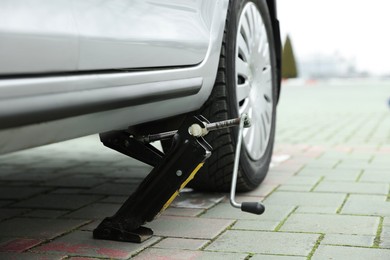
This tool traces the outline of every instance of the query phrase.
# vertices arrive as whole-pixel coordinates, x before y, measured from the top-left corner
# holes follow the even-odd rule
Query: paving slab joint
[[[360,182],[360,180],[364,173],[364,170],[361,170],[355,181],[356,182]]]
[[[336,214],[340,214],[342,210],[350,196],[350,194],[348,193],[345,198],[340,207],[337,209]]]
[[[307,260],[311,260],[316,250],[317,250],[325,236],[325,234],[321,234],[319,238],[317,239],[316,243],[313,247],[311,251],[307,257]]]
[[[374,241],[373,248],[379,248],[380,246],[381,240],[381,236],[383,228],[384,217],[382,216],[381,215],[378,227]]]
[[[210,210],[217,206],[218,205],[222,203],[222,200],[223,202],[225,198],[228,198],[229,194],[223,196],[225,196],[225,197],[221,199],[221,200],[210,207],[206,209],[205,209],[196,216],[196,217],[200,217],[205,214]]]
[[[203,246],[198,250],[204,251],[209,245],[215,241],[224,234],[227,230],[231,230],[233,226],[237,223],[238,220],[235,220],[231,225],[227,226],[225,230],[224,230],[219,234],[215,237],[209,241]],[[209,251],[211,250],[206,250]]]
[[[390,202],[390,188],[389,186],[389,190],[386,200],[388,202]]]
[[[30,250],[27,251],[35,253],[34,252],[34,249],[38,247],[42,246],[51,242],[54,241],[54,240],[69,234],[73,232],[78,230],[80,228],[87,225],[91,224],[94,221],[92,220],[88,220],[90,221],[85,221],[85,223],[75,226],[74,228],[67,231],[57,236],[53,237],[52,238],[43,240],[43,242],[36,245],[28,249]]]
[[[317,187],[325,178],[326,177],[322,176],[321,177],[314,185],[310,190],[310,192],[313,192]]]
[[[149,245],[143,248],[137,252],[131,255],[129,259],[131,259],[140,254],[146,250],[152,248],[153,248],[153,246],[157,244],[163,240],[164,239],[169,237],[158,237],[161,239],[157,239],[156,242],[152,243]],[[153,237],[155,237],[154,235]]]
[[[266,196],[263,196],[265,197],[260,200],[263,201],[270,196],[276,191],[278,190],[278,188],[282,185],[280,184],[278,185],[271,190]]]
[[[278,224],[274,230],[276,232],[278,232],[288,219],[291,215],[297,211],[298,207],[297,205],[282,221]]]

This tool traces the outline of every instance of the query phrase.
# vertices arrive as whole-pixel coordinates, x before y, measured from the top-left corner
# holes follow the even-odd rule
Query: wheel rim
[[[270,138],[273,113],[272,114],[273,106],[271,63],[269,43],[264,22],[258,9],[254,3],[248,2],[244,8],[240,17],[237,34],[235,63],[236,73],[236,91],[238,110],[240,114],[247,113],[251,119],[253,125],[249,128],[243,130],[243,143],[250,157],[254,160],[258,160],[264,155]]]

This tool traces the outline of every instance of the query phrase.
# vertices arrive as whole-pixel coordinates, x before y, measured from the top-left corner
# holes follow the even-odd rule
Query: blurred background
[[[384,0],[292,0],[277,0],[278,6],[278,13],[281,27],[282,43],[284,47],[284,66],[283,70],[284,78],[318,79],[337,78],[369,78],[390,79],[390,68],[389,64],[390,52],[390,35],[387,28],[390,23],[390,0]]]

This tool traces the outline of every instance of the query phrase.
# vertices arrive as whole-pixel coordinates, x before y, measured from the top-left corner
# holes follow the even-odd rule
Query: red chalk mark
[[[91,249],[95,248],[89,245],[82,245],[84,244],[75,245],[66,243],[56,242],[51,242],[53,243],[46,244],[39,248],[40,251],[58,251],[63,252],[76,254],[80,254],[85,253],[85,250]]]
[[[87,254],[95,251],[95,252],[101,256],[105,256],[111,258],[128,258],[129,256],[129,252],[128,252],[121,250],[106,248],[100,248],[100,247],[83,244],[74,245],[72,244],[58,242],[54,242],[43,246],[38,249],[41,251],[57,251],[64,252],[72,254]]]
[[[10,241],[7,243],[0,245],[0,252],[19,252],[19,253],[27,250],[32,247],[37,245],[44,241],[36,239],[27,239],[19,238],[21,239],[17,239]]]
[[[79,257],[78,256],[69,258],[71,260],[96,260],[96,258],[84,257]]]

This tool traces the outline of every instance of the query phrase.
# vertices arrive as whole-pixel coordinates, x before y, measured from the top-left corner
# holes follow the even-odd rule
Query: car
[[[281,49],[279,27],[275,0],[96,0],[80,1],[58,0],[5,0],[0,2],[0,152],[2,154],[97,133],[124,131],[130,135],[136,133],[156,133],[178,129],[187,116],[200,115],[211,122],[235,118],[246,112],[252,120],[252,127],[244,130],[237,189],[243,191],[255,189],[265,177],[269,167],[274,143],[276,108],[280,93]],[[200,190],[229,191],[238,129],[231,128],[212,132],[205,137],[213,148],[213,153],[189,186]],[[163,140],[162,147],[168,151],[172,140]]]

